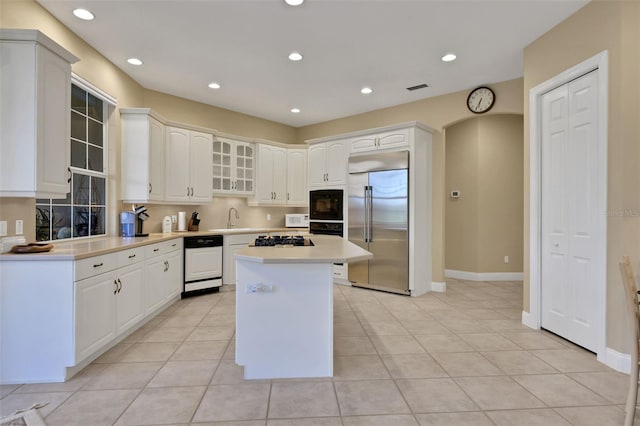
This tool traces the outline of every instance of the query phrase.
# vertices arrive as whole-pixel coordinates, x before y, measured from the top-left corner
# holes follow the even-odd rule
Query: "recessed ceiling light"
[[[298,52],[293,52],[289,54],[288,58],[292,61],[299,61],[303,59],[303,55]]]
[[[441,59],[442,61],[447,62],[453,61],[456,59],[456,55],[453,53],[446,53]]]
[[[297,6],[302,4],[304,0],[285,0],[286,3],[291,6]]]
[[[94,19],[94,15],[88,10],[80,8],[78,8],[73,10],[73,14],[78,18],[84,20],[92,20]]]
[[[220,89],[221,87],[222,86],[218,83],[214,82],[211,83],[207,86],[212,89]]]
[[[298,108],[293,108],[292,107],[291,112],[297,114],[301,112],[302,111]]]
[[[361,93],[364,94],[370,94],[374,91],[369,87],[364,87],[361,89]]]
[[[132,65],[142,65],[142,61],[140,59],[136,58],[130,58],[126,60]]]

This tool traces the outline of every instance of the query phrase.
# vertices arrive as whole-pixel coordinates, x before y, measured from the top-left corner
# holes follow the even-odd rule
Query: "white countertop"
[[[204,231],[190,232],[151,233],[146,237],[133,237],[127,238],[119,237],[102,237],[78,240],[68,240],[52,243],[54,247],[51,251],[43,253],[19,254],[7,253],[0,255],[0,261],[55,260],[78,260],[128,249],[178,238],[195,236],[214,235],[256,234],[267,233],[289,233],[306,232],[307,228],[221,228]]]
[[[259,263],[345,263],[370,259],[374,257],[371,253],[352,243],[338,236],[318,235],[311,235],[310,238],[315,246],[283,246],[261,247],[247,247],[240,250],[236,253],[236,258]]]

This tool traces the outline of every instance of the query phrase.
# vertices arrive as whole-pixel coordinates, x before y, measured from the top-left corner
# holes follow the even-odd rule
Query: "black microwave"
[[[323,221],[330,220],[340,221],[343,220],[343,190],[339,189],[332,189],[330,190],[314,190],[310,191],[309,214],[309,220],[321,220]]]

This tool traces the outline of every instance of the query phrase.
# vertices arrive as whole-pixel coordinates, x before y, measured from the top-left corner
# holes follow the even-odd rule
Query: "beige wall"
[[[479,273],[496,272],[522,272],[523,183],[523,118],[519,115],[494,115],[465,120],[446,129],[446,208],[445,259],[446,269]],[[456,199],[449,196],[451,190],[461,190],[461,197]],[[510,256],[509,264],[503,263],[504,256]]]
[[[640,255],[640,163],[640,107],[637,101],[640,96],[640,86],[637,79],[640,74],[640,2],[636,1],[593,1],[527,47],[524,52],[525,68],[524,88],[525,92],[525,135],[524,158],[525,177],[524,186],[525,199],[524,222],[525,271],[524,308],[529,311],[529,283],[527,277],[529,269],[529,152],[530,146],[529,133],[530,127],[528,105],[530,89],[569,68],[605,50],[609,51],[608,158],[608,210],[626,213],[621,216],[609,214],[607,225],[607,346],[617,351],[628,353],[628,346],[625,340],[623,290],[617,262],[626,253],[633,258],[634,267],[638,270]]]

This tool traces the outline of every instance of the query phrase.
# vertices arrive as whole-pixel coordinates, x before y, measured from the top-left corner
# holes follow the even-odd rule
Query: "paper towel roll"
[[[186,212],[182,211],[180,212],[178,212],[178,231],[186,231]]]

